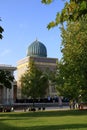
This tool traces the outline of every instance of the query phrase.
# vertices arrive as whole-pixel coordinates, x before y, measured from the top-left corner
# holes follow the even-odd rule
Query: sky
[[[61,59],[61,55],[62,56],[60,48],[61,44],[61,35],[59,27],[56,27],[52,29],[48,30],[47,28],[47,24],[53,20],[54,20],[57,12],[60,12],[64,5],[64,1],[60,0],[54,0],[54,2],[53,3],[49,5],[45,5],[41,3],[41,0],[0,0],[0,16],[2,20],[0,23],[0,27],[1,25],[4,29],[3,38],[4,39],[0,40],[0,64],[6,64],[8,65],[17,66],[17,62],[21,59],[25,58],[26,56],[27,49],[30,44],[37,39],[45,45],[47,49],[47,57],[56,58]]]

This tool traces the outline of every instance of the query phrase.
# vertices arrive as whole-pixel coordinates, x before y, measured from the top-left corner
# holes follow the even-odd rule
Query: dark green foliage
[[[4,38],[3,37],[2,34],[4,30],[0,25],[0,39]],[[1,18],[0,20],[1,22]]]
[[[12,76],[10,71],[4,70],[0,70],[0,83],[4,85],[6,87],[11,89],[12,83],[14,79],[14,77]]]
[[[60,93],[60,95],[73,99],[78,99],[79,95],[81,95],[82,99],[83,100],[87,101],[87,79],[87,0],[69,0],[68,2],[64,1],[65,3],[64,7],[61,11],[57,13],[55,20],[49,23],[47,27],[49,29],[58,25],[61,24],[61,32],[62,42],[61,46],[62,58],[58,66],[56,77],[57,88]],[[46,5],[47,3],[48,2],[43,0],[43,1]],[[51,4],[51,1],[50,2]]]
[[[27,71],[23,74],[20,80],[21,81],[22,93],[22,94],[28,96],[26,97],[38,98],[36,97],[41,97],[45,96],[46,92],[47,89],[49,85],[48,84],[48,78],[46,74],[41,71],[41,70],[37,68],[33,61],[30,61],[29,64]]]
[[[82,17],[87,14],[87,0],[71,0],[68,2],[64,1],[65,3],[64,4],[64,8],[60,11],[62,12],[57,12],[55,20],[49,23],[47,27],[49,29],[56,26],[60,24],[62,24],[66,21],[78,21],[79,18]],[[42,0],[42,3],[48,4],[55,1],[51,0]]]
[[[67,26],[65,29],[64,26],[61,28],[62,36],[62,49],[61,49],[63,56],[61,62],[58,67],[59,71],[59,73],[57,73],[57,83],[59,86],[57,88],[63,96],[69,97],[73,99],[78,99],[79,95],[81,95],[83,100],[87,101],[87,95],[86,97],[87,89],[87,50],[86,52],[87,48],[87,16],[85,15],[84,17],[79,19],[78,21],[74,22],[68,22]]]
[[[53,0],[41,0],[41,2],[46,4],[50,4]]]

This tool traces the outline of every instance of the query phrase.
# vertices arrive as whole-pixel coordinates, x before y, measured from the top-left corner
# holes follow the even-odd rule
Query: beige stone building
[[[51,58],[47,57],[47,50],[44,44],[37,40],[35,41],[29,45],[29,46],[27,50],[27,55],[26,57],[22,59],[17,62],[17,88],[18,86],[17,91],[17,97],[18,99],[22,98],[21,93],[20,77],[22,76],[22,75],[26,70],[30,60],[33,59],[34,63],[38,66],[36,67],[39,67],[39,69],[43,70],[43,71],[48,68],[49,69],[53,71],[57,68],[56,67],[58,59],[56,58]],[[46,96],[50,96],[52,97],[56,95],[57,95],[57,93],[55,89],[55,86],[49,85],[49,88]]]

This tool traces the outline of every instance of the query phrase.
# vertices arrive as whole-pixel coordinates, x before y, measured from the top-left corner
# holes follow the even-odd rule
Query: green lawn
[[[0,130],[79,130],[77,129],[82,130],[87,130],[87,110],[70,110],[64,111],[65,110],[61,111],[49,111],[33,112],[18,112],[4,113],[0,113]]]

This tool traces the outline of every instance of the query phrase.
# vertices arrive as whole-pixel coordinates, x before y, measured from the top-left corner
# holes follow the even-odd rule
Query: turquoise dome
[[[47,50],[44,44],[37,40],[33,42],[33,44],[32,42],[28,48],[27,52],[27,56],[40,57],[47,57]]]

